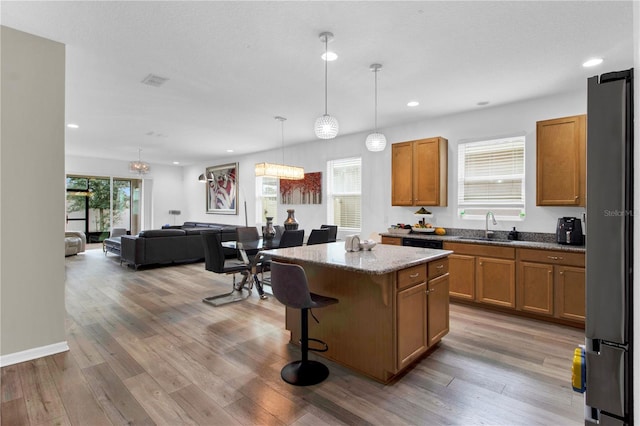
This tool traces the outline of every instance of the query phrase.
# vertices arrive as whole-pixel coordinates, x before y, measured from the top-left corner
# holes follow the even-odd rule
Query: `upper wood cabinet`
[[[536,204],[542,206],[586,206],[586,115],[573,116],[542,121],[537,122],[537,193]]]
[[[392,206],[447,206],[447,200],[448,141],[441,137],[431,138],[392,144]]]

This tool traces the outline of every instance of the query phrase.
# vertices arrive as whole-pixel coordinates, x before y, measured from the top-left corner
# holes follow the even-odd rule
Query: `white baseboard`
[[[0,356],[0,367],[4,367],[15,364],[28,361],[39,358],[52,355],[70,350],[67,343],[68,342],[65,341],[31,349],[10,354]]]

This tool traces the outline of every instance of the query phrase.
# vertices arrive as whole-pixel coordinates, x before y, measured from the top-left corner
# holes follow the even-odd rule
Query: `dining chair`
[[[324,228],[322,229],[313,229],[311,232],[307,241],[307,245],[312,245],[325,243],[329,242],[329,228]]]
[[[329,233],[328,242],[335,242],[337,238],[337,236],[338,226],[334,225],[327,225],[323,224],[322,226],[321,224],[321,229],[325,229],[323,228],[329,229]]]

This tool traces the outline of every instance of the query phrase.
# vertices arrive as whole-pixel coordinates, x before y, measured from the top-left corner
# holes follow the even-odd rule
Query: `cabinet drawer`
[[[548,250],[524,249],[518,249],[517,252],[518,256],[518,260],[550,264],[555,264],[571,266],[584,267],[585,265],[585,257],[584,253],[580,253]]]
[[[448,258],[444,258],[433,261],[428,264],[428,280],[432,279],[445,274],[449,272],[449,262]]]
[[[457,254],[489,257],[509,259],[515,259],[515,249],[511,247],[498,246],[486,244],[460,243],[445,242],[443,246],[444,250],[451,250]]]
[[[381,239],[381,244],[395,245],[400,246],[402,245],[402,238],[398,237],[394,237],[382,236]]]
[[[427,268],[426,264],[422,264],[424,265],[419,265],[398,271],[397,274],[397,288],[400,289],[406,288],[417,284],[422,282],[426,282],[427,274]]]

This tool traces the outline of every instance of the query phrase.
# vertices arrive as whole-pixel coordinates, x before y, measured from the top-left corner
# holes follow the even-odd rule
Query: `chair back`
[[[271,285],[273,293],[277,300],[286,306],[297,309],[309,308],[313,306],[304,269],[300,266],[295,264],[288,264],[272,261],[271,264]]]
[[[298,230],[285,230],[283,233],[279,243],[277,247],[279,248],[283,248],[299,246],[303,246],[304,236],[304,232],[303,228]]]
[[[257,227],[237,227],[237,242],[250,242],[259,240],[260,238]]]
[[[224,263],[225,265],[225,257],[223,248],[221,243],[221,239],[219,231],[211,231],[203,230],[200,234],[204,245],[205,263],[205,269],[212,272],[219,273],[225,273]]]
[[[328,242],[335,242],[337,238],[337,236],[338,226],[334,225],[323,225],[325,224],[321,225],[321,229],[329,229],[329,233]]]
[[[110,233],[110,237],[116,237],[124,235],[126,235],[126,228],[112,228]]]
[[[310,245],[326,243],[329,241],[329,229],[325,228],[323,229],[313,229],[311,232],[307,241],[307,245]]]

